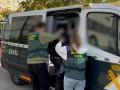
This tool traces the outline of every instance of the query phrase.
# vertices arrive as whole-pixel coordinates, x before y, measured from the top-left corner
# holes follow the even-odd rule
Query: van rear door
[[[81,23],[82,27],[81,28],[85,30],[86,30],[89,44],[88,47],[88,55],[91,57],[88,59],[87,74],[87,84],[86,89],[89,90],[106,90],[104,89],[111,90],[116,90],[120,89],[120,62],[120,58],[118,54],[118,45],[119,47],[118,40],[118,17],[120,16],[118,11],[117,10],[109,9],[86,9],[88,10],[83,10],[81,13],[81,19],[84,20],[86,20]]]
[[[29,33],[32,32],[33,26],[37,23],[41,21],[44,21],[42,20],[46,18],[42,18],[46,15],[42,16],[44,15],[32,15],[30,16],[18,16],[12,17],[11,28],[11,29],[7,31],[7,35],[5,32],[4,36],[9,36],[6,42],[5,43],[5,47],[3,57],[4,57],[4,61],[6,65],[6,67],[12,76],[16,76],[20,77],[22,75],[26,75],[28,74],[27,61],[26,61],[27,59],[28,51],[27,38]]]
[[[28,37],[29,33],[33,32],[33,26],[37,24],[39,22],[43,20],[43,16],[41,15],[32,15],[34,16],[29,16],[28,15],[27,20],[24,24],[24,27],[23,25],[20,33],[20,37],[19,42],[20,43],[19,47],[20,45],[19,50],[19,55],[18,56],[20,60],[20,64],[19,62],[20,66],[23,66],[21,68],[21,72],[25,74],[26,73],[27,75],[28,72],[26,60],[27,60],[28,50],[28,44],[27,46]]]

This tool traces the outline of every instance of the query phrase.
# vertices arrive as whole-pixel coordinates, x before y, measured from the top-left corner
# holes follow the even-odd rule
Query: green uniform
[[[67,61],[64,62],[61,68],[61,72],[62,71],[64,70],[65,72],[65,76],[72,79],[79,80],[85,80],[85,75],[86,63],[87,59],[86,54],[79,54],[75,51],[70,49],[71,48],[67,48]]]
[[[28,64],[32,64],[47,63],[48,61],[48,57],[47,48],[47,44],[52,41],[56,39],[60,36],[59,33],[53,34],[52,35],[47,33],[41,33],[33,32],[35,33],[31,33],[28,38],[28,57],[27,62]]]

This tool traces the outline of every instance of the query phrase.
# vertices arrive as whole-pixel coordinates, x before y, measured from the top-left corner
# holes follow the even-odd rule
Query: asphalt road
[[[14,85],[11,80],[10,77],[9,73],[0,66],[0,90],[31,90],[31,87],[29,85],[19,86]]]

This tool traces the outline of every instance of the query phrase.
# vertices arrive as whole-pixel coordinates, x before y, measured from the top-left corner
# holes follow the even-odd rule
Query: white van
[[[27,42],[27,38],[29,33],[32,32],[32,26],[38,22],[43,21],[47,23],[48,32],[52,33],[56,31],[56,28],[60,25],[64,25],[66,28],[66,32],[69,32],[70,29],[75,29],[79,30],[79,34],[82,40],[81,40],[84,44],[88,46],[88,59],[86,73],[86,80],[87,78],[86,86],[86,90],[119,90],[120,88],[120,7],[112,4],[94,4],[96,5],[86,6],[70,6],[66,7],[49,9],[45,10],[40,10],[17,13],[10,15],[9,18],[10,29],[4,31],[3,55],[2,59],[2,63],[3,67],[7,69],[9,72],[14,83],[19,85],[23,84],[23,80],[26,81],[30,82],[30,77],[27,68],[26,60],[27,58],[27,49],[28,47]],[[54,79],[53,78],[55,74],[53,68],[53,66],[50,62],[49,67],[50,65],[49,71],[52,79]],[[55,82],[53,81],[55,80],[51,80],[51,85]]]

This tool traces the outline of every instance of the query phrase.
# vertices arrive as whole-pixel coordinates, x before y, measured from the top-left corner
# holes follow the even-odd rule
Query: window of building
[[[88,37],[89,43],[97,47],[110,53],[117,54],[117,16],[115,14],[105,13],[89,13],[88,16],[87,21]]]

